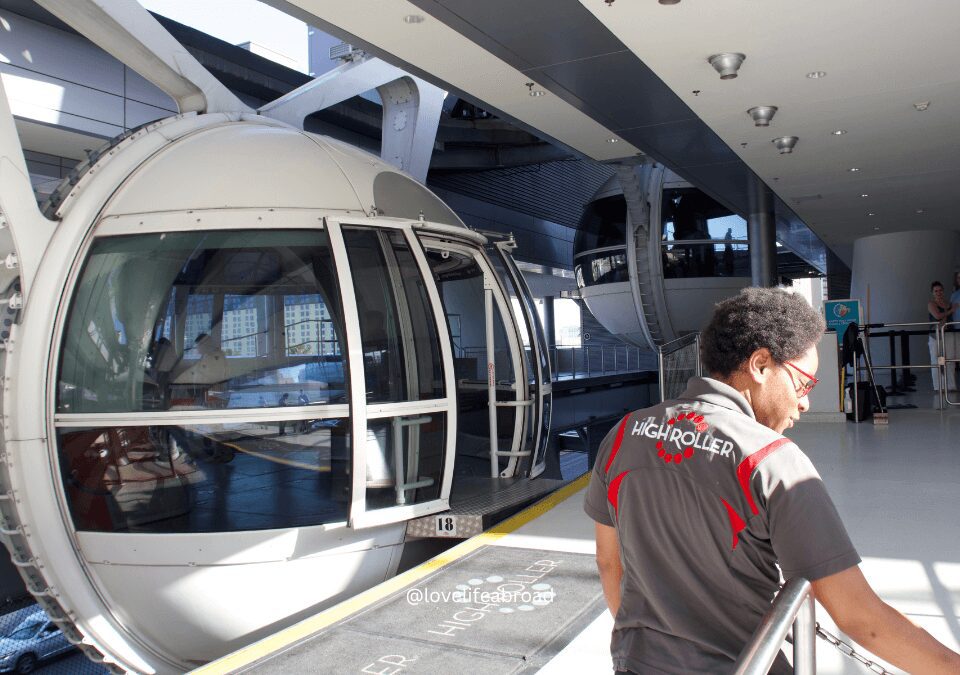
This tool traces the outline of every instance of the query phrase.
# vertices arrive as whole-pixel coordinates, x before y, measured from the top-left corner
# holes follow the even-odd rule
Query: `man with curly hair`
[[[611,644],[614,668],[623,673],[728,673],[769,607],[783,579],[802,577],[811,581],[816,597],[844,632],[873,652],[912,673],[960,673],[960,658],[877,597],[858,567],[860,559],[815,468],[801,449],[780,434],[809,409],[808,393],[816,383],[817,347],[825,321],[800,296],[778,289],[750,288],[719,304],[702,337],[702,360],[709,377],[693,378],[678,399],[628,414],[602,443],[585,501],[585,512],[596,521],[597,561],[604,594],[615,621]],[[781,653],[770,672],[789,673],[793,671]]]

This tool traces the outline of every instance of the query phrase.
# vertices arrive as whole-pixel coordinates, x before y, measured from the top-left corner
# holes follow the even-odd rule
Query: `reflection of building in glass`
[[[286,347],[287,354],[320,355],[338,355],[340,352],[332,320],[324,302],[319,295],[284,296],[284,319]]]
[[[186,348],[184,356],[188,358],[199,358],[199,353],[192,347],[198,336],[204,333],[209,334],[212,327],[213,305],[213,295],[189,295],[187,299],[187,309],[185,322],[184,343]]]
[[[258,357],[257,343],[259,330],[257,296],[233,296],[227,295],[224,300],[224,308],[221,339],[222,348],[227,356],[240,357]]]

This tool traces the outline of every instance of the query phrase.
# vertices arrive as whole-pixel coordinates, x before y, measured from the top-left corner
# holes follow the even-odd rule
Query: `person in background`
[[[866,648],[911,673],[960,673],[960,657],[875,595],[859,567],[860,558],[815,467],[799,447],[781,434],[809,409],[808,393],[817,384],[818,346],[825,320],[801,297],[779,289],[749,288],[719,304],[702,337],[703,366],[709,377],[692,377],[680,397],[628,415],[603,439],[583,507],[595,522],[596,554],[602,590],[615,620],[611,643],[614,670],[626,673],[729,673],[778,591],[780,578],[809,580],[816,598],[844,632]],[[781,652],[769,672],[779,675],[794,672]]]
[[[927,305],[929,321],[937,323],[941,325],[950,320],[953,310],[950,303],[945,297],[943,284],[939,281],[934,281],[931,285],[932,296]],[[928,339],[928,343],[932,365],[937,365],[939,356],[939,349],[937,336],[934,331]],[[946,389],[955,391],[956,387],[955,373],[951,363],[945,368],[946,376]],[[956,358],[953,343],[954,334],[945,332],[944,337],[945,344],[949,339],[951,345],[944,344],[945,358]],[[931,368],[934,392],[940,391],[940,368]]]

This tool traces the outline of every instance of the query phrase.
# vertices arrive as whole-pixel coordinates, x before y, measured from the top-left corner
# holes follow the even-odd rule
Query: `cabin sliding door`
[[[530,456],[533,444],[530,440],[531,411],[535,401],[527,395],[525,370],[511,308],[494,271],[478,248],[445,240],[422,237],[427,257],[440,293],[451,335],[455,367],[459,422],[457,436],[456,476],[470,477],[506,477],[518,475],[519,461]]]
[[[412,518],[447,509],[456,419],[453,409],[452,356],[439,298],[421,249],[406,227],[386,223],[374,225],[330,222],[329,227],[339,269],[350,271],[341,275],[354,401],[353,432],[353,499],[350,524],[361,527]]]

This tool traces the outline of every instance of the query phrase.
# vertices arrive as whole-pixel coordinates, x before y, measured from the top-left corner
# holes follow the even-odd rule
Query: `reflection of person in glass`
[[[284,407],[288,405],[289,393],[284,392],[280,397],[278,403],[278,407]],[[285,431],[286,421],[281,419],[278,424],[279,435],[285,435]]]
[[[297,401],[298,399],[298,404],[302,406],[309,405],[310,402],[308,397],[301,388]],[[307,430],[309,422],[308,420],[303,420],[298,423],[297,427],[299,428],[300,433],[305,433]]]

